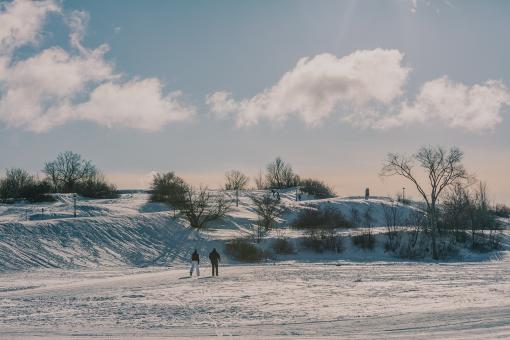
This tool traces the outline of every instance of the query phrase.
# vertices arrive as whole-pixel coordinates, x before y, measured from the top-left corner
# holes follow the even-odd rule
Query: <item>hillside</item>
[[[0,205],[0,271],[20,270],[38,267],[61,268],[92,268],[106,266],[134,266],[139,267],[180,265],[188,262],[191,251],[196,248],[204,257],[214,246],[223,251],[223,243],[229,239],[251,235],[251,226],[256,219],[254,207],[248,195],[262,195],[261,190],[241,194],[239,206],[233,208],[226,219],[211,226],[208,230],[200,232],[188,227],[185,221],[174,217],[174,212],[162,204],[149,202],[147,193],[122,194],[119,199],[93,200],[78,198],[76,204],[77,218],[73,218],[75,200],[69,195],[59,195],[54,203]],[[380,230],[385,226],[384,207],[393,204],[388,198],[373,198],[366,200],[358,197],[295,201],[292,190],[282,194],[282,200],[287,209],[280,222],[283,227],[294,219],[297,211],[306,207],[329,205],[339,210],[348,217],[355,208],[362,215],[367,209],[371,211],[373,230]],[[320,254],[301,252],[292,256],[283,256],[280,260],[310,261],[315,260],[380,260],[393,258],[380,247],[369,254],[353,247],[341,254],[331,253]],[[302,233],[294,230],[284,229],[285,236],[296,242]],[[400,214],[404,216],[417,209],[409,206],[397,205]],[[360,232],[356,229],[342,229],[340,233],[347,234]],[[225,255],[222,263],[236,263]],[[268,237],[276,236],[275,232]]]

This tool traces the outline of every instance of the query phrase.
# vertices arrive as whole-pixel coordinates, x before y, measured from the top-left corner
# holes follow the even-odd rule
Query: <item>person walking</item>
[[[193,271],[196,267],[196,272],[197,276],[200,276],[199,265],[199,260],[200,262],[199,255],[196,248],[192,254],[191,259],[192,261],[190,271],[190,277],[192,276],[193,272]]]
[[[217,252],[215,248],[214,247],[212,251],[209,255],[209,258],[211,262],[212,268],[212,276],[218,276],[218,267],[220,259],[221,258],[219,253]]]

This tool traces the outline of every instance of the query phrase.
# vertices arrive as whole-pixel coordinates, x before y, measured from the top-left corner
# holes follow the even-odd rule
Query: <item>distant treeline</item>
[[[0,179],[0,200],[5,203],[10,203],[22,200],[33,202],[49,201],[53,200],[52,193],[75,193],[85,197],[94,198],[113,198],[118,196],[116,188],[113,184],[108,183],[100,171],[89,161],[83,159],[79,154],[67,151],[59,154],[55,160],[45,163],[42,172],[46,175],[42,178],[36,175],[31,174],[24,169],[16,168],[7,169],[4,177]]]

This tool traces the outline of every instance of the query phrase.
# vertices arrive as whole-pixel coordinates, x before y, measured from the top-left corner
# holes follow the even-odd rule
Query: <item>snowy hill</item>
[[[70,195],[58,195],[53,203],[0,205],[0,270],[18,270],[36,267],[65,268],[110,266],[128,266],[177,265],[188,262],[190,252],[195,248],[205,255],[213,246],[221,250],[225,241],[233,238],[251,235],[251,226],[257,218],[249,195],[263,195],[262,190],[241,194],[238,207],[234,207],[225,220],[214,224],[209,230],[200,232],[188,227],[185,221],[174,217],[174,212],[163,204],[149,202],[147,193],[122,194],[119,199],[93,200],[78,198],[76,204],[77,218],[73,218],[74,210],[74,198]],[[282,193],[282,201],[287,209],[280,223],[285,226],[294,219],[299,209],[328,205],[340,210],[348,218],[354,209],[361,214],[370,208],[374,228],[385,226],[384,207],[395,204],[387,198],[375,198],[368,200],[359,197],[296,201],[293,190]],[[305,253],[284,259],[303,261],[315,259],[342,259],[342,255],[334,254],[315,255]],[[344,259],[364,259],[367,255],[358,249],[343,255]],[[404,216],[417,209],[409,206],[395,205]],[[380,250],[372,254],[373,259],[391,258]],[[300,237],[300,232],[287,229],[286,237]],[[357,231],[348,229],[342,233],[354,233]],[[223,263],[233,262],[224,256]]]

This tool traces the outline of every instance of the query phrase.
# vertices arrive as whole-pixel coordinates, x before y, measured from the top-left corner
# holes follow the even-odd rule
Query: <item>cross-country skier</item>
[[[216,250],[214,247],[212,251],[209,255],[209,258],[211,262],[212,268],[212,276],[216,275],[217,277],[218,275],[218,267],[220,259],[220,255]]]
[[[197,276],[200,276],[199,267],[199,255],[196,248],[192,254],[191,259],[192,261],[190,271],[190,276],[191,278],[194,269],[196,268],[196,272]]]

